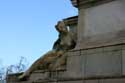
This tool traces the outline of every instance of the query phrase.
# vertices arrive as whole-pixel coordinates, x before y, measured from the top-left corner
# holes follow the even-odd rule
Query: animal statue
[[[19,77],[20,80],[24,80],[28,78],[31,74],[33,72],[36,70],[49,70],[51,71],[56,69],[60,67],[61,66],[65,65],[66,61],[66,57],[64,56],[63,56],[65,52],[67,52],[69,50],[74,48],[76,44],[76,40],[74,40],[73,34],[69,31],[68,30],[64,22],[65,21],[59,21],[55,27],[58,32],[59,32],[59,36],[55,43],[54,44],[52,50],[48,52],[41,57],[33,63],[29,69],[21,75]]]

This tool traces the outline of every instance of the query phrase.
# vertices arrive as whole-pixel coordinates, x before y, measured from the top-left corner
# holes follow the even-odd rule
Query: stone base
[[[22,81],[18,82],[20,81],[13,82],[15,81],[11,82],[6,82],[9,83],[125,83],[125,77],[113,77],[115,78],[111,77],[113,78],[98,78],[84,79],[79,79],[81,78],[77,79],[68,78],[66,79],[47,79],[49,80],[45,79],[47,80],[42,80],[40,79],[36,81]]]
[[[67,52],[67,59],[66,70],[50,71],[52,72],[47,71],[43,72],[39,71],[35,71],[30,77],[29,80],[25,81],[18,81],[17,78],[19,75],[20,74],[16,74],[10,75],[8,76],[7,83],[58,83],[95,83],[125,83],[125,48],[125,44],[116,44],[116,45],[100,47],[96,48],[87,49],[71,51]]]

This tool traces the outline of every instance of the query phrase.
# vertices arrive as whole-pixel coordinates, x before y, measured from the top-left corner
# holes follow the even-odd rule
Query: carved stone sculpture
[[[63,56],[65,52],[67,52],[69,50],[74,48],[76,44],[75,39],[73,39],[74,37],[73,38],[73,33],[70,32],[67,28],[64,22],[63,21],[59,21],[55,27],[58,32],[59,32],[59,36],[56,42],[54,43],[53,48],[52,50],[48,52],[32,64],[32,66],[25,72],[20,76],[19,77],[20,80],[23,80],[28,78],[33,71],[41,69],[39,70],[48,70],[50,71],[58,69],[59,67],[65,65],[66,61],[66,56]]]

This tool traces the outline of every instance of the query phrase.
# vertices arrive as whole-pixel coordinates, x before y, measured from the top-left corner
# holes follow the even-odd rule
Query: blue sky
[[[20,56],[22,56],[26,57],[30,65],[32,63],[41,56],[52,48],[54,41],[57,39],[58,35],[54,27],[57,22],[58,21],[64,18],[70,17],[76,15],[77,15],[77,9],[72,6],[70,0],[0,0],[0,65],[4,65],[5,66],[13,64],[18,63]]]

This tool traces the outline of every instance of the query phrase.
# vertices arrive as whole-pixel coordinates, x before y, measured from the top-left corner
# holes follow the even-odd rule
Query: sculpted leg
[[[51,70],[51,67],[48,66],[55,61],[56,61],[56,59],[60,57],[63,53],[62,51],[58,51],[58,52],[53,50],[51,51],[50,51],[44,55],[44,56],[40,58],[32,64],[30,68],[20,76],[19,77],[20,81],[21,80],[28,78],[33,71],[41,69],[39,70],[45,70],[46,69]]]

